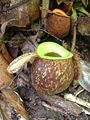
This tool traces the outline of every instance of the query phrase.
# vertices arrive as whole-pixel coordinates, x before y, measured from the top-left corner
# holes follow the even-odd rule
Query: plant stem
[[[72,53],[74,51],[76,44],[76,33],[77,33],[76,29],[76,25],[75,23],[73,30],[73,37],[71,49]]]

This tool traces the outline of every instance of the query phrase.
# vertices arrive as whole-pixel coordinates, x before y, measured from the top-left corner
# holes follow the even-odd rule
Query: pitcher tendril
[[[18,71],[21,67],[23,67],[24,64],[28,62],[31,62],[32,63],[37,56],[37,54],[33,53],[27,53],[25,54],[24,54],[20,56],[11,62],[7,69],[9,73],[14,73]]]

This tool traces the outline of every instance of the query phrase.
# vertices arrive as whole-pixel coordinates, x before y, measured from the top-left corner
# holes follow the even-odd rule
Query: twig
[[[44,102],[42,102],[42,105],[47,108],[56,112],[59,112],[68,117],[69,120],[71,120],[71,119],[67,113],[60,109],[54,106],[50,106],[50,105]]]
[[[76,25],[75,23],[73,30],[73,37],[71,49],[72,53],[74,51],[76,43],[76,33],[77,33],[76,29]]]
[[[76,103],[85,107],[90,108],[90,103],[83,100],[71,94],[68,94],[68,93],[64,95],[64,98],[71,101]]]
[[[48,96],[41,93],[38,93],[38,94],[42,100],[43,100],[49,104],[50,105],[55,107],[56,108],[60,109],[60,111],[64,112],[64,115],[66,113],[72,115],[77,116],[83,112],[83,108],[76,104],[72,102],[66,100],[59,96]]]
[[[79,90],[74,93],[75,96],[77,96],[82,93],[85,89],[84,90],[83,88]]]

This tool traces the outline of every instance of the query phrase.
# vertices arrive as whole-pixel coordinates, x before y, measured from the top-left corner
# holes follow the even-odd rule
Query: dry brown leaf
[[[10,89],[4,89],[2,92],[6,99],[17,111],[23,118],[25,120],[30,120],[28,115],[22,103],[22,101],[20,97],[17,93]]]
[[[8,11],[10,12],[1,12],[0,15],[0,24],[4,24],[3,23],[14,19],[15,20],[19,21],[17,22],[19,23],[15,25],[17,26],[19,24],[20,27],[26,27],[26,25],[30,23],[28,14],[27,9],[27,4],[25,4],[23,5],[18,7],[11,10]]]
[[[0,54],[0,67],[3,67],[4,70],[6,70],[8,66],[8,63],[4,58],[1,52]]]
[[[18,6],[11,8],[13,9],[8,9],[8,13],[7,11],[1,12],[0,13],[0,24],[4,24],[2,23],[7,22],[3,25],[6,26],[9,24],[11,24],[9,23],[13,21],[12,20],[17,20],[12,22],[14,23],[13,24],[11,23],[12,27],[14,25],[15,26],[21,27],[25,27],[31,23],[29,22],[31,22],[37,19],[38,17],[39,19],[40,13],[40,8],[39,10],[40,0],[29,0],[31,1],[27,1],[27,3],[22,4]],[[15,4],[15,0],[14,3],[13,2],[12,0],[12,4],[14,4]],[[20,2],[22,1],[17,1]]]
[[[7,62],[3,57],[1,53],[0,54],[0,88],[1,90],[4,86],[5,87],[9,86],[12,81],[13,76],[7,72],[8,63]]]
[[[31,22],[29,21],[29,16],[27,15],[27,11],[25,7],[24,8],[23,7],[16,8],[7,13],[2,13],[0,14],[0,24],[3,24],[4,22],[6,22],[12,19],[13,20],[13,19],[18,21],[18,24],[15,24],[16,26],[19,26],[19,27],[26,27],[27,24],[29,24]],[[20,10],[21,9],[21,10]],[[19,24],[19,25],[18,25]]]
[[[12,107],[7,103],[9,102],[5,102],[7,101],[3,98],[1,99],[0,100],[0,120],[10,120],[11,116]],[[4,97],[2,96],[0,96],[0,97]]]
[[[2,52],[2,54],[5,59],[8,63],[11,63],[12,61],[13,60],[8,51],[5,44],[2,44],[1,48]]]

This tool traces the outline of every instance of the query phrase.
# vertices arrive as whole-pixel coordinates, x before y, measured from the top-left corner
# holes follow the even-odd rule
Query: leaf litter
[[[2,18],[0,22],[2,24],[1,29],[3,37],[4,40],[8,42],[5,44],[9,52],[8,54],[5,50],[5,46],[3,46],[2,52],[0,59],[1,62],[0,67],[2,75],[0,75],[3,78],[0,78],[1,82],[0,105],[0,116],[1,120],[5,119],[6,120],[21,120],[22,116],[26,120],[30,118],[33,120],[61,120],[69,119],[74,120],[74,119],[81,120],[79,119],[85,120],[89,120],[90,118],[87,114],[89,114],[90,109],[84,109],[88,111],[86,115],[83,111],[84,108],[72,102],[63,99],[63,95],[68,92],[74,94],[74,93],[83,88],[79,85],[70,88],[64,92],[55,96],[44,96],[43,94],[39,94],[33,87],[31,84],[30,75],[30,69],[32,64],[29,62],[27,63],[13,76],[7,73],[6,69],[8,65],[12,60],[12,59],[16,58],[22,54],[24,54],[29,52],[33,52],[37,49],[36,48],[40,42],[47,41],[47,39],[51,39],[52,42],[53,38],[55,41],[61,43],[54,36],[44,32],[41,33],[40,31],[31,29],[25,28],[28,24],[30,24],[30,22],[34,24],[32,21],[36,20],[39,16],[39,14],[31,19],[31,22],[30,19],[26,11],[23,12],[27,15],[25,18],[25,22],[24,19],[20,19],[18,15],[19,14],[16,14],[16,19],[18,22],[18,24],[13,21],[11,19],[7,21],[7,19],[6,14],[4,19],[3,14],[0,14]],[[90,44],[89,37],[84,37],[77,35],[78,42],[77,40],[76,47],[79,53],[80,53],[80,57],[84,60],[90,63],[90,56],[89,58],[90,51],[90,47],[87,45]],[[90,93],[84,90],[77,96],[80,98],[90,103]],[[16,10],[15,12],[22,8],[17,8],[13,9],[9,15],[13,19],[12,14],[14,10]],[[42,28],[40,21],[38,23],[39,29]],[[13,79],[15,83],[14,83],[13,87],[11,87],[12,85],[12,81]],[[61,4],[59,0],[57,0],[57,4]],[[51,4],[47,2],[46,6],[49,8],[47,4]],[[2,59],[2,55],[6,56]],[[6,81],[3,84],[2,81]],[[2,84],[6,85],[2,87]],[[10,52],[10,58],[9,56],[8,58],[9,54]],[[34,27],[37,29],[37,26]],[[23,8],[24,8],[26,4],[25,4]],[[35,2],[35,0],[32,1]],[[24,28],[20,28],[23,27],[25,27]],[[7,106],[7,108],[4,107]],[[83,41],[82,40],[83,37]]]

